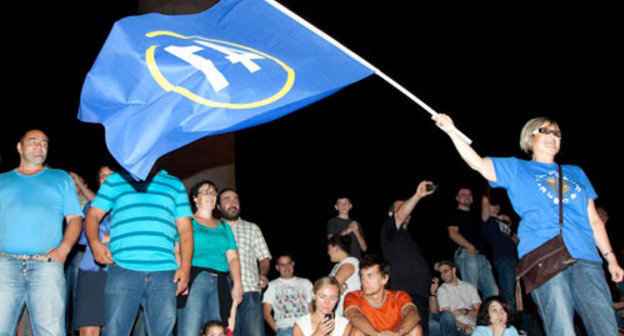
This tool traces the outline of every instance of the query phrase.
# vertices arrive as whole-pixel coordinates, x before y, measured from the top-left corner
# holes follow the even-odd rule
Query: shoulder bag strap
[[[558,165],[559,179],[559,221],[560,233],[562,232],[563,218],[563,212],[562,214],[563,208],[563,187],[564,181],[563,183],[562,167],[559,163]]]

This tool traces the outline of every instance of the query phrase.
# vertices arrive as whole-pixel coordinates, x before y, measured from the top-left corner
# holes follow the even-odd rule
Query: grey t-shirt
[[[339,234],[343,231],[347,229],[349,225],[354,219],[346,219],[335,217],[330,219],[327,223],[327,235]],[[354,257],[359,259],[361,256],[361,249],[356,237],[354,233],[350,233],[351,240],[351,248],[350,255]],[[359,229],[361,236],[364,237],[361,225],[357,228]]]

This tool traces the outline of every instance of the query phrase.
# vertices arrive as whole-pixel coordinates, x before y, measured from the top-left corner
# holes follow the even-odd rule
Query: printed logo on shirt
[[[299,288],[296,288],[284,286],[276,293],[276,300],[277,306],[275,310],[278,314],[280,319],[286,319],[297,318],[306,314],[307,314],[307,300]]]
[[[536,178],[538,187],[540,191],[556,204],[559,204],[559,181],[558,172],[553,170],[543,175],[538,175]],[[565,176],[563,177],[563,204],[567,204],[577,198],[582,190],[579,184]]]

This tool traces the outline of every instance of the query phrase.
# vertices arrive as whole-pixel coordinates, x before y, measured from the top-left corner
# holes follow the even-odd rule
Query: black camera
[[[432,183],[431,184],[427,184],[426,186],[426,190],[429,191],[434,191],[434,193],[437,189],[437,185],[436,185]]]

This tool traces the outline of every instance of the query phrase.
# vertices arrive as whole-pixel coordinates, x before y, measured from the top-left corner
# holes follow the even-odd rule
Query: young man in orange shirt
[[[352,324],[351,336],[422,336],[422,329],[419,324],[420,316],[416,307],[412,302],[410,297],[405,291],[391,291],[385,289],[390,276],[389,265],[379,256],[370,255],[360,262],[360,274],[362,290],[352,292],[347,294],[344,301],[344,308],[345,314]]]

